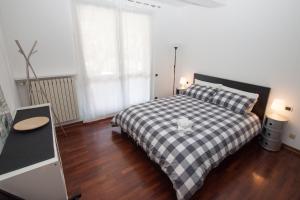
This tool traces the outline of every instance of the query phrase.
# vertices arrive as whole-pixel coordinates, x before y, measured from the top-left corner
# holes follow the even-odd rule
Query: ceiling
[[[226,2],[226,0],[152,0],[155,2],[160,3],[167,4],[175,6],[183,6],[191,4],[194,5],[204,7],[217,7],[224,6]]]

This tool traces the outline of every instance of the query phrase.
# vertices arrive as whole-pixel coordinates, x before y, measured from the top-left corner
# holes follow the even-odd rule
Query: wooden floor
[[[120,130],[109,126],[109,120],[86,125],[76,126],[66,129],[68,133],[66,137],[61,135],[58,137],[60,150],[68,192],[69,196],[78,193],[82,193],[82,199],[121,200],[129,199],[156,200],[169,200],[176,199],[176,195],[168,178],[160,169],[157,165],[152,162],[141,149],[134,144],[130,139],[125,136],[120,134]],[[270,200],[279,199],[285,200],[300,199],[300,159],[299,155],[285,149],[277,153],[268,152],[259,147],[256,141],[252,141],[235,154],[222,162],[220,166],[213,170],[207,177],[203,187],[196,193],[192,199],[227,199],[256,199],[263,199]]]

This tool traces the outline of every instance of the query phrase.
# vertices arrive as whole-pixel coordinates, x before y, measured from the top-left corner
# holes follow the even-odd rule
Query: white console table
[[[50,103],[36,106],[26,107],[17,110],[13,125],[14,124],[29,117],[40,116],[45,116],[49,117],[50,121],[47,125],[35,130],[27,132],[18,132],[12,129],[0,156],[0,189],[24,199],[37,200],[64,200],[68,198],[65,183],[57,141],[50,107]]]

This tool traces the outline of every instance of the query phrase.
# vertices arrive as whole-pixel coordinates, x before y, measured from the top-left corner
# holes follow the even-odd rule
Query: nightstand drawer
[[[177,87],[176,91],[176,95],[183,95],[185,93],[186,89],[178,89]]]
[[[263,128],[262,134],[265,138],[273,140],[281,141],[281,132],[279,131],[275,131],[267,128]]]
[[[279,151],[281,147],[281,137],[284,126],[286,124],[287,120],[287,119],[281,116],[274,114],[269,114],[271,115],[267,115],[265,120],[264,125],[260,138],[259,142],[262,147],[270,151]]]
[[[265,122],[265,127],[270,129],[274,129],[279,131],[283,129],[284,123],[280,122],[281,121],[276,121],[270,118],[267,118]]]
[[[270,151],[279,151],[281,147],[281,142],[270,140],[264,137],[261,137],[259,142],[262,147]]]

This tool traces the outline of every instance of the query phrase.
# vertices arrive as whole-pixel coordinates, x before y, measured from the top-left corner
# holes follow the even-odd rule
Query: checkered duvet
[[[238,114],[224,108],[184,95],[173,96],[133,106],[126,109],[115,116],[112,121],[113,124],[119,126],[140,145],[151,159],[160,165],[161,169],[167,174],[172,183],[177,195],[177,200],[189,199],[202,185],[207,174],[225,158],[236,151],[258,134],[261,128],[260,122],[257,116],[252,113],[244,115]],[[177,119],[181,117],[186,117],[193,121],[192,133],[182,133],[177,131]]]

